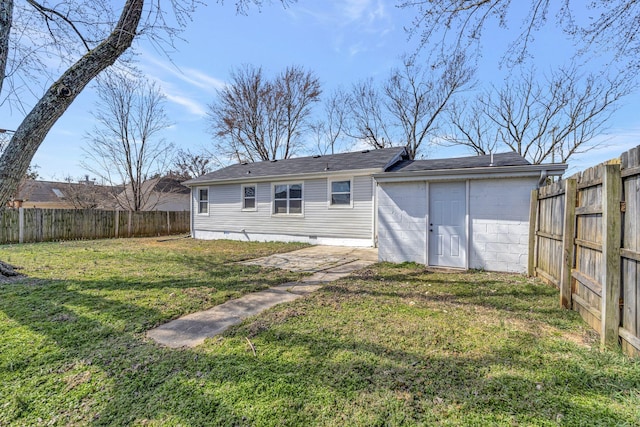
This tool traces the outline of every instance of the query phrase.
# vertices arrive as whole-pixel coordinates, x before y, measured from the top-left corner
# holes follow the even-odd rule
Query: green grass
[[[596,338],[575,312],[558,309],[557,290],[521,276],[481,272],[452,274],[432,273],[414,264],[379,264],[329,285],[314,294],[270,310],[243,323],[193,349],[166,349],[145,338],[145,330],[180,315],[206,308],[242,294],[296,278],[293,274],[239,265],[232,262],[296,248],[292,245],[176,240],[135,239],[29,245],[0,247],[0,259],[23,267],[28,279],[0,285],[0,425],[29,425],[332,425],[556,425],[581,426],[640,425],[640,363],[615,352],[598,350]],[[255,357],[246,339],[255,346]]]

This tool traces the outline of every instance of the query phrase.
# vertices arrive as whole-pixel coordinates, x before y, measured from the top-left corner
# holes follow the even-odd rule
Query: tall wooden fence
[[[640,357],[640,146],[622,154],[621,158],[606,162],[565,179],[533,191],[530,224],[529,273],[557,286],[560,291],[560,304],[579,312],[586,322],[600,333],[601,345],[610,347],[620,345],[627,354]]]
[[[38,242],[69,240],[127,237],[144,237],[185,233],[190,231],[190,213],[186,211],[148,211],[143,212],[63,209],[37,209],[20,208],[0,210],[0,244]]]

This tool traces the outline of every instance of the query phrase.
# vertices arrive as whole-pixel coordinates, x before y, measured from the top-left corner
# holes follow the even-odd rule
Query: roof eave
[[[537,165],[501,166],[497,166],[470,168],[444,169],[378,173],[373,175],[377,182],[398,182],[451,179],[484,178],[499,178],[533,176],[539,176],[541,172],[546,171],[547,176],[561,176],[569,166],[565,164],[539,164]]]
[[[249,176],[241,178],[211,179],[202,180],[194,179],[181,183],[189,188],[207,185],[230,184],[237,183],[279,181],[289,181],[299,179],[317,179],[326,178],[332,176],[363,176],[372,175],[385,170],[382,168],[370,168],[368,169],[357,169],[341,170],[321,172],[315,172],[300,174],[282,174],[263,176]]]

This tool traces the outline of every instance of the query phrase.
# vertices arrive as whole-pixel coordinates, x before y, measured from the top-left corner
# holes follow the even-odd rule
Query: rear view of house
[[[562,175],[567,166],[562,164],[532,165],[516,153],[433,160],[409,160],[403,147],[234,165],[183,183],[192,189],[191,235],[198,239],[227,239],[253,241],[295,241],[316,244],[355,246],[378,246],[380,260],[397,262],[412,261],[434,266],[524,272],[527,264],[530,194],[546,177]]]
[[[383,172],[400,160],[406,151],[402,147],[386,149],[260,162],[233,165],[183,183],[192,188],[192,236],[199,239],[225,239],[261,241],[296,241],[317,244],[356,246],[375,246],[375,187],[372,174]]]

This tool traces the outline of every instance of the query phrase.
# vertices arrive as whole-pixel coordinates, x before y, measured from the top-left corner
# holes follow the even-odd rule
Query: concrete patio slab
[[[297,299],[321,288],[324,284],[346,276],[377,261],[377,250],[370,248],[355,248],[320,246],[315,246],[284,254],[279,254],[244,262],[242,264],[257,265],[268,267],[275,267],[292,271],[312,272],[312,275],[304,278],[299,282],[290,282],[261,291],[248,294],[240,298],[223,303],[208,310],[187,315],[148,331],[147,336],[162,345],[173,348],[194,347],[202,343],[207,339],[223,332],[230,326],[240,323],[243,319],[255,315],[276,305]]]

